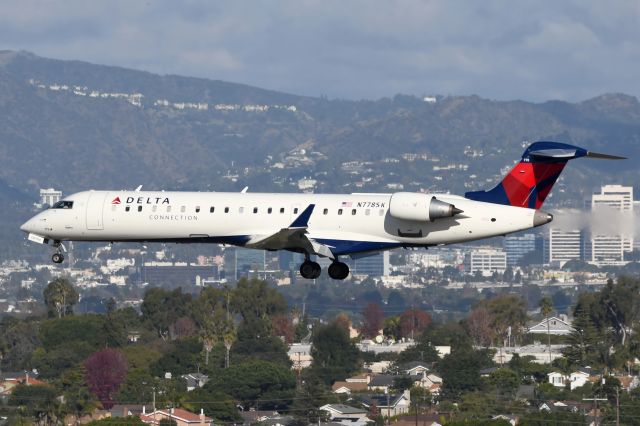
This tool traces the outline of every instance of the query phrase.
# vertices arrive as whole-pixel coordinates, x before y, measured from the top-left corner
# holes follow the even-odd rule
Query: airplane
[[[423,248],[465,242],[517,232],[548,224],[554,217],[540,209],[567,162],[575,158],[626,159],[618,156],[595,153],[579,147],[557,142],[539,141],[530,145],[512,170],[492,190],[468,192],[462,195],[398,192],[390,194],[371,193],[329,194],[249,193],[245,189],[241,193],[140,191],[85,191],[70,195],[25,222],[19,229],[28,234],[28,240],[43,244],[51,242],[55,252],[52,257],[54,264],[63,262],[63,241],[213,243],[273,251],[286,250],[304,254],[305,259],[300,268],[301,277],[314,280],[321,275],[321,266],[311,259],[313,255],[332,260],[327,272],[332,279],[343,280],[349,275],[349,266],[339,258],[365,256],[380,251],[398,248]]]

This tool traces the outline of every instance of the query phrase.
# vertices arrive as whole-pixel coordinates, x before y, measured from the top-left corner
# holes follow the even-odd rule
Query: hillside
[[[147,188],[236,190],[248,184],[252,191],[296,191],[306,186],[318,192],[337,191],[391,191],[395,188],[462,191],[490,187],[501,173],[500,169],[512,163],[521,154],[524,141],[550,139],[581,145],[593,150],[640,157],[640,106],[636,98],[620,94],[608,94],[576,104],[554,101],[536,104],[521,101],[497,102],[473,96],[457,97],[437,97],[437,102],[426,102],[419,97],[399,95],[391,99],[359,102],[295,96],[232,83],[176,76],[166,76],[75,61],[64,61],[42,58],[26,52],[1,51],[0,56],[0,156],[3,160],[0,183],[35,198],[37,188],[53,186],[69,192],[87,188],[134,187],[143,183]],[[632,161],[615,163],[580,161],[564,175],[564,186],[572,189],[567,197],[561,187],[554,193],[556,201],[580,202],[578,194],[591,192],[593,186],[606,182],[640,183]]]

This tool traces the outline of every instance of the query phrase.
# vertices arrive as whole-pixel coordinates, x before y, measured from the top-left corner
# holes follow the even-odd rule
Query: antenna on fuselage
[[[141,188],[142,190],[143,185],[139,185],[134,191],[135,192],[140,192]]]
[[[241,191],[242,194],[247,193],[249,187],[247,186],[245,186]]]

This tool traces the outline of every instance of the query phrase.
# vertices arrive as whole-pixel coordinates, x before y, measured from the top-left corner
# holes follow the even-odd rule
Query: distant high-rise
[[[355,259],[350,262],[352,266],[352,273],[355,274],[371,276],[384,276],[389,275],[390,268],[389,259],[389,251],[384,251],[373,255]]]
[[[247,276],[249,271],[258,271],[263,272],[266,268],[266,252],[262,250],[246,249],[237,247],[235,250],[235,262],[236,266],[235,275],[235,280],[243,276]]]
[[[503,248],[506,253],[507,265],[512,267],[518,265],[519,261],[527,254],[528,254],[537,250],[536,243],[537,242],[536,235],[531,233],[519,235],[511,235],[504,238],[503,243]]]
[[[53,188],[49,188],[45,189],[40,189],[40,204],[44,206],[45,205],[52,206],[56,203],[61,200],[62,196],[62,191],[56,190]]]
[[[623,225],[619,224],[618,229],[607,231],[600,229],[591,229],[589,240],[585,249],[585,260],[599,265],[612,264],[619,264],[624,262],[624,253],[633,251],[633,239],[631,234],[626,234],[627,230],[625,230]],[[615,212],[616,216],[611,218],[612,221],[620,221],[619,212],[626,212],[632,215],[633,209],[633,188],[619,185],[607,185],[602,187],[600,192],[592,194],[591,205],[592,212],[605,215],[604,220],[606,219],[606,211]],[[609,224],[606,228],[610,228]]]
[[[544,259],[546,264],[559,263],[563,263],[570,260],[582,260],[582,243],[583,233],[581,229],[565,230],[549,227],[546,232],[544,244]]]

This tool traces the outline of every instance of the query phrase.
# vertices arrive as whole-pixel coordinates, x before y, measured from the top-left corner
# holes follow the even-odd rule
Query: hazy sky
[[[0,0],[0,49],[27,50],[42,56],[129,67],[164,74],[178,74],[237,82],[297,94],[335,98],[370,99],[402,93],[409,94],[478,95],[493,99],[520,99],[538,101],[550,99],[583,100],[609,91],[640,95],[640,1],[581,0],[529,1],[310,0],[220,1],[92,0]]]

